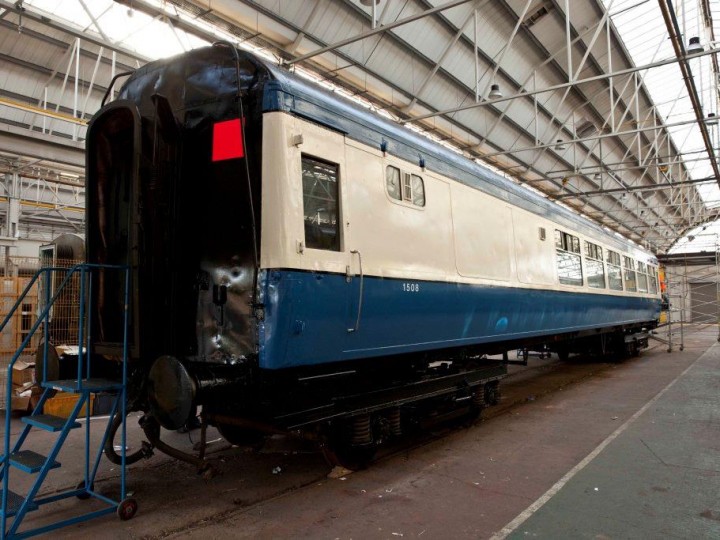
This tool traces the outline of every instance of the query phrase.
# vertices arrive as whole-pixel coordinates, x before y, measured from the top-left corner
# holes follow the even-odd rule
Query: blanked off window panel
[[[555,273],[554,248],[553,243],[541,239],[538,234],[538,217],[518,209],[512,209],[513,231],[518,280],[522,283],[530,284],[551,285],[555,283]],[[546,231],[547,238],[547,230],[544,226],[539,229]]]
[[[512,218],[510,208],[475,190],[461,186],[451,186],[452,216],[455,240],[456,265],[459,274],[463,276],[508,281],[511,277],[511,269]]]

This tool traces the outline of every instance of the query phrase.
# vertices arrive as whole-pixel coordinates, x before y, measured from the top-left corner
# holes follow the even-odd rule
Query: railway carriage
[[[343,425],[337,436],[354,447],[379,441],[382,424],[397,435],[410,403],[469,400],[479,407],[497,398],[497,381],[503,374],[483,361],[482,355],[520,347],[545,345],[563,355],[584,349],[625,349],[630,335],[655,326],[661,308],[655,257],[624,239],[428,139],[281,68],[223,43],[138,68],[124,85],[118,97],[95,116],[88,130],[88,261],[133,266],[131,356],[137,368],[135,408],[150,408],[149,417],[168,428],[180,428],[197,403],[202,403],[207,418],[233,440],[259,429],[317,430],[318,426]],[[96,353],[114,356],[121,331],[119,286],[109,276],[100,283],[99,303],[92,313]]]

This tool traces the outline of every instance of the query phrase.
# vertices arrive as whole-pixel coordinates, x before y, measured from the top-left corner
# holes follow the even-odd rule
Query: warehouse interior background
[[[5,284],[2,293],[5,313],[39,262],[39,249],[61,233],[84,234],[84,143],[87,124],[104,99],[113,99],[126,73],[151,61],[224,39],[285,66],[478,162],[656,253],[666,264],[676,307],[671,317],[685,321],[717,319],[718,251],[720,247],[719,127],[718,5],[707,0],[660,2],[645,0],[342,0],[285,1],[281,0],[0,0],[0,165],[0,243]],[[12,354],[32,321],[36,307],[30,304],[19,314],[12,337],[1,344],[0,355]]]
[[[501,539],[549,530],[548,537],[715,537],[720,534],[717,375],[720,374],[720,0],[0,0],[0,409],[5,409],[4,500],[0,501],[0,540],[6,535],[6,518],[38,509],[36,494],[59,507],[32,522],[48,532],[58,525],[72,525],[62,537],[91,536],[95,530],[62,512],[89,507],[77,498],[122,496],[109,511],[124,521],[95,520],[100,535],[143,537],[468,537]],[[168,409],[187,398],[177,426],[156,423],[157,440],[149,435],[158,384],[136,367],[128,379],[129,320],[154,337],[161,334],[155,315],[176,312],[168,301],[141,320],[137,290],[149,297],[180,268],[189,286],[169,287],[165,299],[195,294],[187,304],[218,311],[202,320],[193,313],[188,326],[165,319],[174,336],[178,328],[224,329],[227,281],[205,281],[205,258],[196,267],[153,252],[155,260],[164,259],[151,283],[134,289],[130,285],[141,274],[125,259],[112,269],[125,272],[116,283],[73,275],[86,246],[86,135],[94,115],[116,97],[129,74],[149,63],[223,41],[277,64],[492,170],[528,193],[536,194],[645,249],[639,272],[646,286],[612,288],[617,304],[591,304],[587,288],[549,308],[531,280],[519,289],[525,303],[516,309],[529,320],[533,309],[567,317],[547,341],[519,331],[517,341],[490,341],[492,348],[471,348],[467,323],[487,302],[475,300],[457,326],[467,325],[450,350],[422,333],[419,344],[437,347],[402,354],[387,344],[376,357],[329,357],[336,367],[291,364],[282,375],[308,394],[335,386],[326,401],[304,406],[322,421],[262,431],[260,420],[213,415],[213,400],[201,401],[205,381],[188,370]],[[197,363],[199,357],[238,385],[225,387],[216,402],[292,400],[304,394],[259,376],[265,386],[241,385],[269,368],[250,363],[266,345],[225,356],[183,356],[163,349],[159,364],[175,367]],[[12,479],[29,494],[23,499],[10,491],[9,464],[18,457],[35,416],[68,419],[62,430],[83,426],[69,437],[65,455],[29,451],[25,460],[44,460]],[[117,293],[124,331],[102,354],[113,382],[89,371],[99,324],[92,322],[94,301],[123,282],[126,290]],[[361,249],[345,242],[339,232],[336,245],[357,259],[358,274],[344,262],[328,273],[357,288],[357,313],[339,326],[342,337],[358,336],[361,314],[374,313],[362,280],[388,275],[364,270]],[[428,418],[447,414],[451,427],[412,424],[400,409],[426,406],[420,401],[404,401],[405,387],[451,376],[458,377],[436,411],[428,389]],[[328,459],[351,428],[353,450],[375,449],[401,435],[412,441],[392,449],[363,471]],[[207,188],[199,178],[189,199],[193,221],[172,216],[172,223],[203,230],[196,215],[223,232],[238,226],[236,199],[225,196],[231,227],[219,228],[212,219],[222,213],[197,210]],[[259,322],[254,335],[280,333],[268,322],[259,263],[242,307]],[[401,300],[374,299],[380,305],[377,328],[389,328],[390,317],[415,325]],[[147,244],[174,247],[185,242],[180,260],[200,259],[201,235],[164,242],[160,234]],[[44,353],[67,365],[77,360],[77,388],[74,379],[40,370]],[[618,276],[635,264],[584,239],[586,258],[603,268],[602,248],[618,257]],[[64,444],[60,430],[34,431],[27,449]],[[471,388],[468,375],[491,361],[506,372]],[[603,326],[574,326],[583,313],[609,315]],[[502,340],[508,317],[493,319],[485,336]],[[307,334],[318,340],[307,346],[312,360],[327,335],[310,324]],[[333,407],[360,395],[346,425]],[[645,300],[652,317],[630,320],[625,314]],[[174,230],[136,213],[136,228]],[[386,360],[407,362],[414,374],[403,380]],[[104,193],[92,192],[97,210],[95,222],[104,224]],[[286,326],[299,336],[306,324],[294,310]],[[385,399],[393,416],[370,411],[366,404]],[[249,275],[234,258],[227,274],[240,281]],[[377,388],[364,381],[387,369],[387,380]],[[580,235],[575,258],[583,288]],[[430,305],[421,309],[447,319],[446,310]],[[232,121],[239,128],[250,115],[245,108]],[[303,241],[290,240],[290,249],[303,253]],[[419,292],[419,283],[403,284],[403,292]],[[128,500],[136,504],[130,515],[122,516]],[[43,491],[33,491],[55,468]],[[98,459],[90,476],[90,450]],[[103,428],[91,437],[90,421]],[[57,266],[37,279],[37,270]]]

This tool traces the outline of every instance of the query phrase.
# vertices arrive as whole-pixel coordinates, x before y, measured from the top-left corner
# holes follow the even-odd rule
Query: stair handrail
[[[7,367],[6,382],[5,429],[2,463],[2,479],[3,483],[2,498],[0,509],[2,525],[0,529],[4,535],[6,529],[7,511],[7,500],[9,488],[9,470],[11,427],[12,393],[12,371],[15,364],[41,324],[47,316],[52,305],[64,288],[70,278],[80,265],[76,265],[70,269],[54,267],[41,268],[35,274],[0,326],[0,333],[4,330],[7,324],[40,276],[47,273],[49,279],[54,270],[65,270],[68,274],[61,284],[50,302],[45,306],[21,344],[16,351]],[[47,345],[44,353],[47,354]],[[45,369],[43,376],[47,373]]]
[[[7,324],[31,289],[43,273],[48,273],[48,283],[53,272],[62,271],[67,273],[54,294],[44,307],[21,344],[16,351],[7,367],[5,418],[5,428],[3,454],[0,462],[2,486],[2,495],[0,505],[0,533],[4,536],[6,530],[9,483],[10,433],[12,397],[12,370],[15,364],[39,327],[48,316],[52,307],[64,289],[71,277],[79,271],[84,274],[85,268],[118,269],[128,271],[129,265],[113,265],[86,263],[79,263],[69,268],[63,267],[47,267],[39,269],[34,275],[8,314],[0,325],[0,334],[4,330]],[[47,350],[48,344],[46,323],[45,328],[46,337],[44,345],[43,363],[43,380],[47,374]],[[128,286],[126,275],[126,287]],[[48,285],[47,291],[51,290]]]

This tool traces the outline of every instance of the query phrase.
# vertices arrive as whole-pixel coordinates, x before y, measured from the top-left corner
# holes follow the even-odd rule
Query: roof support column
[[[73,105],[73,117],[78,118],[78,107],[79,85],[79,72],[80,50],[81,44],[79,36],[76,42],[75,72],[74,88]],[[77,125],[73,125],[73,140],[77,141],[78,131]]]
[[[479,23],[478,18],[478,10],[476,6],[473,13],[474,21],[474,36],[473,40],[474,48],[475,76],[475,99],[476,103],[479,102],[479,64],[478,41],[478,27]]]
[[[634,73],[635,92],[634,90],[635,111],[635,115],[636,122],[640,122],[639,102],[640,82],[638,79],[638,72]],[[642,161],[642,145],[641,134],[642,133],[638,132],[637,137],[637,157],[639,162]]]
[[[535,144],[536,146],[540,144],[539,134],[538,115],[538,105],[537,94],[533,94],[534,114],[534,126]],[[537,81],[536,79],[537,71],[533,70],[532,78],[533,86],[533,91],[537,90]]]
[[[606,20],[606,36],[607,48],[608,68],[608,72],[610,75],[608,79],[609,94],[610,112],[610,123],[612,131],[614,132],[616,128],[615,121],[614,92],[614,79],[612,75],[612,58],[611,37],[610,20],[608,16]]]
[[[567,62],[567,67],[568,81],[571,85],[573,81],[572,59],[571,38],[570,10],[570,0],[565,0],[565,14],[566,40]]]

